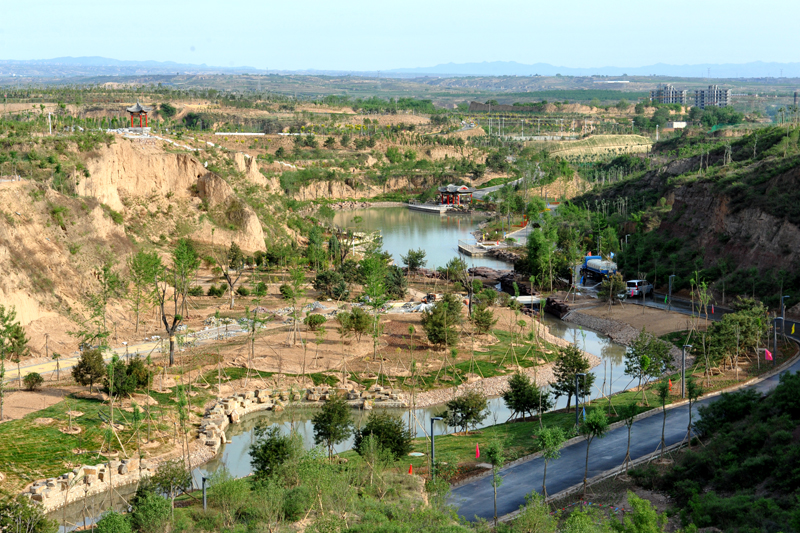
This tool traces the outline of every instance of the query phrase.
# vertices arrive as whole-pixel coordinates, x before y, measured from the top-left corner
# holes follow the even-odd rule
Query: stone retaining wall
[[[259,389],[240,393],[217,401],[207,409],[199,427],[197,439],[192,443],[189,460],[192,468],[199,466],[215,457],[226,440],[225,432],[231,424],[238,423],[243,416],[251,413],[270,410],[280,412],[291,402],[310,407],[319,407],[335,395],[343,395],[352,407],[367,410],[375,408],[407,408],[405,395],[399,390],[374,385],[368,390],[361,390],[323,386],[305,389],[285,390]],[[113,488],[135,483],[157,471],[157,461],[132,458],[124,460],[115,460],[95,465],[84,465],[58,477],[35,481],[22,494],[41,504],[49,512],[85,497],[101,494]]]

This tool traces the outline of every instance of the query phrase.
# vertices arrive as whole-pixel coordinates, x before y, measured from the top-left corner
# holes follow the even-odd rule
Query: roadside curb
[[[795,354],[771,371],[755,378],[730,387],[723,390],[715,391],[701,397],[703,399],[717,397],[724,393],[734,392],[742,388],[759,383],[781,373],[796,362],[800,356],[800,342],[793,338],[791,339],[796,345]],[[451,489],[459,487],[492,475],[491,469],[451,485]],[[541,457],[541,451],[533,454],[527,455],[505,464],[503,469],[518,465]],[[634,422],[662,413],[662,409],[654,408],[634,416]],[[665,410],[668,411],[688,404],[688,400],[681,400],[667,405]],[[581,436],[577,436],[568,440],[563,444],[562,448],[574,445],[585,439]],[[625,426],[625,421],[618,421],[610,424],[607,431],[612,431]],[[634,460],[629,464],[633,465],[642,462],[650,455]],[[611,472],[616,472],[618,468],[599,475],[603,476]],[[677,445],[666,447],[668,451]],[[548,501],[556,497],[556,494],[552,497],[548,497]],[[583,486],[582,482],[579,487]]]

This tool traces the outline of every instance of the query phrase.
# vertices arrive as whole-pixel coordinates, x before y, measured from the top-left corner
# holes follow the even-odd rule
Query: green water
[[[334,224],[340,227],[362,231],[371,231],[380,230],[383,238],[383,248],[390,253],[398,265],[402,265],[401,254],[405,255],[409,249],[423,248],[426,252],[427,268],[443,267],[452,258],[461,255],[470,266],[484,266],[502,269],[511,269],[511,264],[488,257],[470,257],[458,253],[458,241],[476,242],[471,233],[485,217],[468,215],[444,215],[414,211],[404,207],[392,207],[390,208],[372,208],[338,212],[334,218]],[[361,223],[354,222],[355,217],[361,217]]]

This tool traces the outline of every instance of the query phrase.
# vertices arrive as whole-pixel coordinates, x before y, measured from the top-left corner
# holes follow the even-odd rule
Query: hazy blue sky
[[[214,0],[142,0],[124,1],[61,0],[39,1],[3,0],[0,4],[0,59],[40,59],[64,56],[101,56],[119,59],[172,61],[223,66],[252,66],[257,68],[371,70],[427,66],[450,62],[458,63],[503,60],[577,67],[642,66],[661,62],[670,64],[739,63],[759,60],[786,62],[800,61],[796,33],[791,27],[800,14],[800,3],[796,0],[672,0],[665,2],[642,0],[455,1],[413,0],[389,2],[377,0]]]

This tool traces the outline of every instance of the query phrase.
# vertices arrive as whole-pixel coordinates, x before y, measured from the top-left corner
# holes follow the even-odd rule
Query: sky
[[[791,62],[800,60],[794,31],[781,22],[800,19],[800,3],[795,0],[762,0],[757,2],[738,0],[674,0],[654,3],[646,0],[492,1],[408,0],[389,2],[382,0],[134,0],[69,0],[0,1],[0,59],[29,60],[68,56],[98,56],[126,60],[151,60],[219,66],[249,66],[263,69],[386,70],[396,68],[423,67],[452,62],[513,61],[530,64],[539,62],[568,67],[639,66],[657,64],[743,63],[753,61]]]

